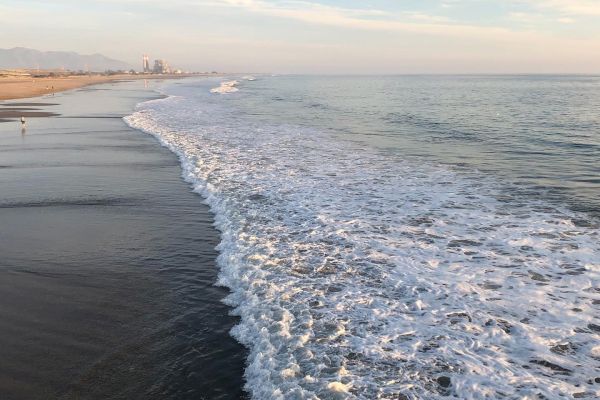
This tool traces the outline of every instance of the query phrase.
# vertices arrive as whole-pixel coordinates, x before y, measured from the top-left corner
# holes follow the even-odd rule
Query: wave
[[[236,86],[240,83],[238,81],[234,80],[230,81],[228,81],[222,82],[220,86],[216,88],[211,89],[210,92],[212,93],[223,94],[227,94],[236,92],[239,90]]]
[[[439,399],[451,396],[467,399],[557,398],[592,392],[600,356],[598,310],[600,302],[600,233],[596,222],[576,223],[587,216],[515,196],[484,176],[461,174],[442,167],[403,161],[396,157],[332,137],[322,131],[287,125],[256,124],[215,102],[204,102],[192,97],[173,97],[143,104],[125,121],[131,126],[153,135],[180,158],[184,177],[210,206],[222,239],[218,247],[219,283],[232,290],[226,301],[242,319],[231,334],[250,349],[246,374],[246,388],[255,399],[378,399],[418,398]]]

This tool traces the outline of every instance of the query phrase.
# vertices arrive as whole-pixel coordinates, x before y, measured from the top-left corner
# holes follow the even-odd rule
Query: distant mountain
[[[82,55],[74,52],[52,51],[44,52],[26,48],[18,47],[10,49],[0,49],[0,69],[15,69],[19,68],[30,69],[58,69],[62,68],[75,71],[80,70],[88,70],[96,72],[102,72],[108,70],[128,70],[132,66],[125,62],[109,58],[100,54],[86,55]]]

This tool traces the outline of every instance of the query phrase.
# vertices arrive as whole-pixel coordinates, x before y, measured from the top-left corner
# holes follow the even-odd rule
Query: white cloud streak
[[[451,23],[447,18],[415,12],[393,13],[381,10],[345,8],[328,6],[313,2],[301,1],[289,1],[276,4],[261,0],[211,0],[202,4],[207,5],[233,7],[264,15],[295,20],[310,24],[355,29],[378,31],[405,32],[436,35],[510,35],[514,33],[505,28]]]
[[[600,0],[528,0],[534,5],[542,8],[554,10],[563,14],[574,16],[600,16]]]

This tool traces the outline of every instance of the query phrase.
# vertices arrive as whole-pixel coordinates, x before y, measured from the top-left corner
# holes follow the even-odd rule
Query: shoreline
[[[218,273],[216,248],[221,237],[213,225],[214,215],[182,179],[179,159],[153,137],[126,125],[122,117],[131,113],[136,104],[156,98],[154,90],[134,81],[103,85],[96,89],[71,91],[18,103],[23,107],[39,107],[41,112],[59,113],[62,118],[31,118],[23,128],[18,123],[0,124],[0,186],[0,224],[9,228],[0,232],[0,253],[3,257],[0,285],[0,349],[4,349],[0,366],[0,392],[12,399],[156,399],[209,398],[226,400],[243,398],[246,349],[228,334],[238,320],[222,301],[229,291],[215,285]]]
[[[0,101],[23,99],[50,95],[66,91],[99,84],[138,80],[184,79],[194,77],[200,77],[221,76],[218,74],[176,74],[154,75],[138,75],[121,74],[117,75],[78,75],[59,77],[45,77],[41,78],[25,77],[0,77]]]

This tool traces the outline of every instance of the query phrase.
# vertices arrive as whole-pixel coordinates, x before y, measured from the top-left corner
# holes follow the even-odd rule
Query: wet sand
[[[0,124],[0,313],[0,398],[9,400],[74,399],[238,399],[244,396],[242,391],[245,350],[227,334],[236,321],[221,301],[228,291],[212,286],[216,279],[215,248],[219,240],[211,215],[201,199],[181,180],[178,159],[151,137],[127,127],[121,119],[140,101],[156,96],[139,82],[102,85],[58,94],[50,100],[40,99],[1,107],[33,107],[61,117],[28,119],[25,131],[16,120]]]
[[[50,107],[60,105],[56,103],[40,103],[31,102],[27,103],[19,102],[0,102],[0,122],[8,122],[12,120],[18,120],[22,117],[28,118],[33,117],[37,118],[42,117],[47,117],[58,116],[61,114],[49,111],[52,108]]]

